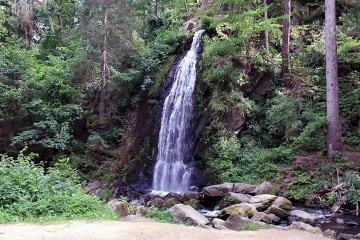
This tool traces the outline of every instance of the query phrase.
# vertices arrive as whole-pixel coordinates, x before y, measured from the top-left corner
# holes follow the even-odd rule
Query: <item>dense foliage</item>
[[[146,181],[151,181],[151,169],[156,153],[156,137],[151,135],[156,130],[157,114],[166,74],[174,61],[189,45],[192,33],[183,29],[188,20],[196,22],[196,27],[205,29],[202,58],[199,64],[199,75],[196,90],[197,130],[196,165],[202,174],[199,185],[223,182],[260,182],[266,180],[281,184],[289,166],[293,172],[284,192],[290,199],[321,203],[335,201],[341,194],[336,192],[320,200],[314,192],[323,186],[332,190],[341,180],[344,184],[349,201],[354,204],[359,196],[359,159],[346,157],[350,151],[354,157],[360,150],[360,57],[359,2],[341,0],[337,1],[340,108],[342,120],[342,136],[346,151],[331,162],[325,158],[326,116],[324,27],[324,2],[319,0],[293,1],[290,51],[292,73],[285,76],[281,74],[281,24],[283,17],[282,1],[268,1],[268,7],[264,9],[262,1],[238,0],[195,1],[172,0],[108,1],[107,26],[103,28],[103,1],[94,0],[54,1],[8,1],[0,1],[0,153],[6,153],[0,163],[7,181],[17,180],[16,185],[23,186],[27,195],[21,198],[15,188],[2,188],[0,207],[13,214],[20,201],[24,208],[16,218],[23,219],[32,215],[38,217],[49,214],[82,214],[83,205],[71,207],[78,213],[68,213],[65,205],[50,207],[44,203],[35,208],[35,202],[44,198],[35,195],[29,180],[10,173],[10,169],[29,171],[29,177],[38,179],[48,186],[42,197],[50,194],[57,181],[62,182],[65,201],[71,201],[65,192],[69,190],[77,192],[75,198],[91,201],[95,200],[81,195],[77,181],[72,177],[66,180],[60,171],[52,166],[63,159],[69,159],[68,164],[79,173],[82,180],[100,179],[105,184],[104,197],[110,197],[115,182],[127,181],[133,184],[145,176]],[[100,92],[100,66],[103,36],[107,37],[105,121],[99,118]],[[17,153],[26,146],[35,154],[32,160],[25,156],[16,157]],[[269,33],[269,49],[265,48],[264,30]],[[7,214],[2,219],[12,220]],[[268,19],[262,16],[268,11]],[[310,160],[303,156],[315,156]]]
[[[101,218],[117,219],[116,214],[111,212],[109,208],[104,204],[100,202],[96,196],[85,194],[83,188],[80,184],[76,172],[69,168],[65,164],[61,164],[56,168],[48,168],[46,174],[43,167],[32,162],[33,154],[26,156],[20,153],[18,157],[14,159],[5,155],[1,155],[0,170],[0,210],[0,222],[32,220],[41,221],[54,219]]]

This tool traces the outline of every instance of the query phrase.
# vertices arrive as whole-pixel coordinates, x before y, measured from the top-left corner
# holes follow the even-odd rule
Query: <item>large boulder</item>
[[[272,206],[274,206],[280,208],[284,210],[290,210],[292,209],[292,205],[291,201],[283,197],[277,197],[275,201],[273,202]]]
[[[115,212],[122,217],[125,217],[129,215],[130,213],[130,204],[125,201],[115,199],[109,202],[108,205],[111,210]]]
[[[306,231],[311,233],[322,234],[322,232],[320,228],[318,227],[314,227],[308,224],[301,222],[293,222],[289,227],[289,229],[296,229]]]
[[[266,213],[271,213],[278,217],[282,219],[286,219],[287,218],[289,214],[284,210],[280,208],[273,205],[269,207],[266,211]]]
[[[214,218],[212,222],[212,224],[215,229],[219,229],[219,230],[223,229],[227,229],[224,224],[225,224],[225,221],[219,218]]]
[[[233,230],[239,230],[243,227],[246,222],[246,217],[245,219],[241,217],[238,213],[232,213],[225,222],[224,225],[227,228]]]
[[[232,192],[239,193],[249,194],[250,193],[258,186],[256,185],[249,184],[243,183],[234,183],[233,186]]]
[[[267,224],[271,224],[272,223],[272,219],[265,213],[263,212],[259,212],[250,219],[253,221],[263,222]]]
[[[172,207],[169,210],[172,215],[178,219],[189,223],[190,224],[195,226],[202,225],[206,225],[210,223],[209,220],[200,213],[190,206],[188,205],[181,204],[177,204]]]
[[[249,203],[253,205],[259,211],[263,211],[270,207],[277,197],[278,196],[267,194],[263,194],[261,195],[257,195],[250,198]]]
[[[198,199],[198,198],[200,194],[200,193],[193,191],[186,191],[182,196],[180,199],[180,201],[187,201],[191,200]]]
[[[205,195],[214,197],[217,196],[225,196],[230,192],[232,191],[234,183],[225,183],[224,184],[214,185],[203,188],[203,191],[202,191]]]
[[[267,194],[276,195],[278,193],[278,189],[273,185],[269,182],[263,182],[255,188],[252,192],[253,194],[258,195]]]
[[[95,195],[101,200],[103,199],[102,184],[100,181],[92,181],[94,182],[90,182],[86,185],[85,190],[87,194],[91,194]]]
[[[228,196],[233,198],[235,204],[240,203],[248,203],[250,199],[250,197],[248,195],[240,193],[230,192],[228,195]]]
[[[290,216],[294,217],[296,221],[299,221],[307,223],[312,223],[314,222],[316,218],[308,213],[304,211],[300,210],[294,210],[289,213],[290,215]]]
[[[246,203],[241,203],[239,204],[232,205],[222,210],[219,216],[224,217],[226,217],[232,214],[232,213],[236,213],[243,217],[248,217],[250,218],[259,212],[255,209],[255,207],[250,204]]]

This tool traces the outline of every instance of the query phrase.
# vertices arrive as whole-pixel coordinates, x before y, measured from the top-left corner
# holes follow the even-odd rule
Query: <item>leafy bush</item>
[[[22,151],[16,159],[1,154],[0,171],[0,213],[0,222],[6,222],[30,220],[64,219],[85,218],[110,218],[115,219],[116,215],[111,213],[107,206],[102,204],[95,196],[85,194],[78,180],[76,172],[70,168],[48,168],[46,174],[43,167],[35,164],[31,161],[35,154],[25,156]]]

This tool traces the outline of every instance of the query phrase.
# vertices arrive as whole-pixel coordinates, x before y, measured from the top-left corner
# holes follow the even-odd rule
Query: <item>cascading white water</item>
[[[157,191],[174,192],[182,192],[187,190],[190,186],[190,182],[193,171],[193,159],[192,152],[193,142],[190,131],[192,129],[191,124],[193,117],[193,97],[196,79],[196,64],[200,54],[201,44],[201,40],[204,30],[200,30],[195,33],[191,48],[177,66],[174,82],[169,94],[166,98],[163,106],[158,146],[158,151],[154,174],[153,185],[153,190]]]

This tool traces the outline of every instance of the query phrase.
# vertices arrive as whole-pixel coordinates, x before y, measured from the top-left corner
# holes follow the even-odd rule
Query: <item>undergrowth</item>
[[[16,159],[1,154],[0,169],[0,222],[37,221],[57,221],[75,219],[118,219],[119,217],[113,212],[95,196],[85,194],[78,177],[75,171],[68,167],[59,167],[49,168],[45,170],[43,166],[32,163],[32,160],[35,154],[24,155],[21,151]]]

